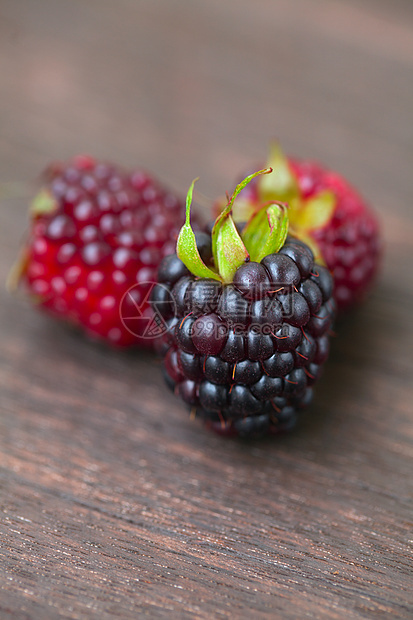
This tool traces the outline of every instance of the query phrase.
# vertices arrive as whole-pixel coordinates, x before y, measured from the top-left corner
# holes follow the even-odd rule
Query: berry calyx
[[[212,266],[206,265],[202,258],[198,249],[196,239],[190,223],[190,210],[194,185],[197,179],[192,182],[187,195],[186,208],[186,221],[179,234],[177,245],[177,255],[192,274],[198,277],[215,279],[227,284],[232,282],[235,274],[240,267],[252,261],[257,263],[268,254],[277,252],[283,245],[288,233],[288,224],[287,207],[284,203],[273,202],[264,205],[252,212],[248,221],[240,234],[237,229],[232,215],[234,203],[236,198],[249,182],[259,175],[265,175],[272,172],[272,168],[266,168],[250,175],[238,184],[223,210],[216,219],[213,226],[211,235],[212,243]],[[249,266],[244,270],[252,273],[253,267]]]

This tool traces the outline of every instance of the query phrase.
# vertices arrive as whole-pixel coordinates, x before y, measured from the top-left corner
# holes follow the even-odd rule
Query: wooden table
[[[26,226],[27,195],[23,187],[51,161],[85,151],[129,166],[142,165],[183,195],[193,177],[200,175],[198,189],[210,200],[233,186],[240,170],[264,159],[270,138],[278,137],[289,153],[318,159],[344,173],[379,210],[387,249],[379,282],[368,302],[338,326],[331,359],[314,405],[295,434],[273,441],[249,444],[221,439],[189,420],[183,408],[164,387],[154,355],[114,352],[91,343],[33,310],[26,301],[1,291],[1,520],[0,619],[181,617],[186,618],[412,618],[412,579],[412,408],[413,296],[412,247],[413,9],[409,0],[311,0],[209,0],[203,3],[180,0],[2,0],[0,7],[0,80],[1,282],[7,275]]]

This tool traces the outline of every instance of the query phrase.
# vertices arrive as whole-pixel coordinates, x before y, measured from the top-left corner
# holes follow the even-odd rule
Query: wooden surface
[[[172,0],[0,0],[0,276],[3,283],[26,226],[26,198],[19,185],[34,178],[50,160],[85,151],[130,166],[143,165],[183,194],[194,176],[201,176],[198,189],[209,199],[231,188],[240,170],[265,157],[269,139],[276,135],[290,154],[317,158],[345,174],[380,211],[387,250],[380,280],[368,303],[338,326],[329,367],[318,390],[315,404],[296,433],[275,441],[248,444],[220,439],[187,418],[185,411],[164,387],[153,355],[112,352],[95,345],[32,310],[24,300],[10,297],[1,286],[0,449],[1,455],[0,618],[136,618],[140,616],[192,618],[411,618],[413,613],[412,576],[412,407],[413,295],[412,251],[413,7],[410,1],[359,0],[210,0],[203,2]]]

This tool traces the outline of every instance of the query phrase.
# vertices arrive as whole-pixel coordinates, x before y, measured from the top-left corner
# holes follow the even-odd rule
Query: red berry
[[[184,204],[145,172],[139,170],[129,173],[86,156],[78,156],[67,164],[55,164],[50,166],[45,174],[46,186],[33,203],[30,237],[26,247],[21,279],[39,306],[84,328],[88,334],[118,346],[153,346],[154,338],[145,338],[144,333],[150,319],[147,282],[155,281],[157,268],[161,260],[175,245],[178,231],[184,219]],[[176,278],[184,273],[179,261]]]
[[[322,259],[333,276],[335,297],[340,312],[362,301],[372,285],[378,270],[381,252],[380,230],[376,216],[357,191],[340,175],[312,161],[287,158],[276,144],[272,146],[269,163],[275,170],[271,178],[257,177],[243,190],[239,218],[234,204],[234,217],[240,228],[259,205],[270,201],[281,201],[289,204],[290,229],[292,236],[305,242],[315,252],[317,261]],[[302,276],[308,275],[308,267],[312,260],[308,248],[302,247],[298,257],[297,250],[294,258]],[[288,242],[280,253],[291,257]],[[225,203],[223,198],[216,206],[219,212]],[[267,269],[271,270],[271,266],[266,264]]]
[[[380,256],[380,242],[378,221],[371,209],[351,185],[342,177],[317,164],[304,161],[290,160],[290,166],[297,179],[301,191],[309,198],[322,191],[331,191],[336,199],[336,206],[332,217],[326,225],[311,231],[311,235],[318,245],[329,269],[333,275],[335,283],[335,295],[339,309],[343,310],[362,300],[370,287],[377,273]]]

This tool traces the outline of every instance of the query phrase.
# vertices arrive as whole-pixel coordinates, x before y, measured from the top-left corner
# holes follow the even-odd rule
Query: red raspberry
[[[314,162],[290,160],[288,164],[296,177],[304,200],[314,198],[322,192],[331,192],[335,198],[335,207],[328,222],[324,226],[311,228],[308,232],[316,243],[327,266],[333,274],[335,283],[335,295],[339,309],[344,310],[363,300],[371,286],[377,273],[381,251],[378,220],[375,215],[357,191],[339,174],[329,170]]]
[[[46,187],[36,196],[31,209],[31,231],[20,262],[18,275],[37,305],[53,314],[84,328],[87,334],[104,340],[113,345],[124,347],[134,345],[153,347],[153,339],[143,337],[149,321],[140,319],[152,316],[147,298],[151,282],[156,282],[157,269],[162,258],[174,251],[177,236],[184,217],[184,208],[182,202],[141,169],[128,174],[114,166],[96,161],[90,157],[81,156],[66,164],[52,164],[45,173]]]
[[[381,252],[381,245],[378,221],[374,213],[353,187],[340,175],[312,161],[287,158],[275,143],[272,147],[268,164],[274,169],[274,174],[269,178],[264,177],[256,179],[244,190],[239,199],[239,215],[234,207],[234,218],[240,222],[245,221],[259,204],[274,200],[280,200],[288,203],[290,208],[290,230],[292,234],[309,244],[318,260],[322,260],[333,274],[335,285],[335,296],[340,312],[362,301],[372,284],[377,273]],[[224,200],[217,206],[221,208]]]

